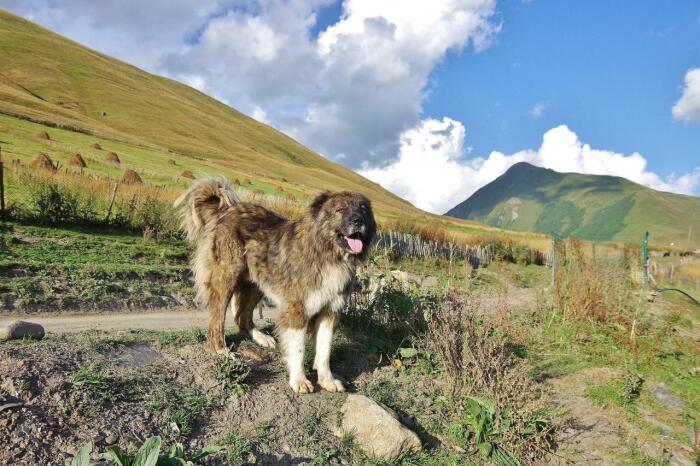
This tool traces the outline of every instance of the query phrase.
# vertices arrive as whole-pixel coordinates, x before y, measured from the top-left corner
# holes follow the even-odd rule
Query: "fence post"
[[[553,285],[556,277],[557,255],[556,246],[557,238],[555,234],[552,234],[552,244],[550,256],[551,268],[551,281]]]
[[[643,281],[645,288],[649,283],[649,252],[648,248],[649,236],[649,232],[646,230],[642,244],[642,255],[643,277]]]
[[[5,212],[4,184],[4,167],[1,146],[0,149],[0,218],[4,218]]]

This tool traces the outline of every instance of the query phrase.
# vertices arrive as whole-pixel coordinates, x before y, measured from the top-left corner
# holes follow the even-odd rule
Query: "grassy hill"
[[[640,241],[645,230],[649,230],[652,242],[665,247],[673,243],[679,247],[700,247],[700,198],[656,191],[619,177],[561,173],[519,162],[497,179],[475,192],[470,198],[451,209],[446,215],[459,218],[481,221],[496,227],[570,236],[593,241]],[[694,233],[689,244],[688,237],[689,226]]]
[[[283,177],[299,183],[298,191],[326,189],[352,189],[366,191],[384,210],[417,212],[411,205],[348,169],[321,156],[283,134],[181,83],[151,74],[87,48],[0,9],[0,56],[4,57],[0,77],[0,112],[8,116],[25,118],[35,122],[69,129],[75,134],[61,133],[56,138],[57,144],[48,148],[37,145],[33,139],[35,128],[6,117],[2,119],[2,143],[7,158],[32,158],[40,148],[60,153],[63,144],[69,144],[71,149],[93,155],[87,142],[103,141],[103,148],[124,153],[127,163],[145,170],[145,179],[160,184],[175,182],[178,174],[187,168],[196,172],[219,171],[232,175],[274,178],[284,185]],[[170,169],[164,163],[172,158],[180,164]]]
[[[198,176],[205,174],[221,174],[241,181],[242,188],[293,199],[304,204],[321,189],[361,191],[372,198],[379,220],[416,223],[445,229],[451,234],[465,239],[475,235],[507,235],[534,245],[543,241],[535,235],[502,231],[472,222],[450,219],[424,212],[349,169],[325,158],[285,135],[194,89],[173,80],[154,75],[90,49],[0,9],[0,55],[4,58],[0,75],[0,148],[5,159],[18,160],[25,166],[39,153],[46,153],[64,169],[76,173],[77,169],[67,166],[68,158],[79,152],[88,164],[80,173],[87,176],[119,179],[126,168],[135,169],[148,186],[170,188],[169,193],[182,189],[191,181],[182,175],[187,170]],[[105,162],[107,152],[116,152],[121,161],[119,166]],[[22,197],[22,186],[10,186],[8,196]],[[49,132],[49,140],[38,138],[37,133]]]

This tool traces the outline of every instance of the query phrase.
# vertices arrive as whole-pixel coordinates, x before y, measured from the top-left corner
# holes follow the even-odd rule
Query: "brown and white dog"
[[[210,311],[208,335],[210,347],[220,354],[227,354],[224,336],[225,309],[230,305],[235,321],[241,332],[249,334],[257,344],[273,348],[276,341],[253,325],[253,311],[263,294],[280,309],[277,332],[289,372],[289,384],[296,393],[310,393],[315,389],[306,376],[303,365],[306,331],[310,328],[315,342],[314,368],[317,372],[319,385],[332,392],[344,391],[343,384],[332,375],[330,368],[331,343],[339,312],[353,287],[356,266],[366,258],[376,232],[376,225],[369,199],[356,192],[325,192],[316,197],[299,220],[291,221],[259,205],[241,202],[223,178],[207,178],[196,182],[174,202],[181,215],[182,228],[195,249],[191,262],[199,302]]]

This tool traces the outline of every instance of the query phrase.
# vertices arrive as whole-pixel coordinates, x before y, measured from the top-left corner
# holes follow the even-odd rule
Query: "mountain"
[[[594,241],[640,241],[646,229],[650,230],[650,242],[660,245],[674,244],[681,247],[700,247],[700,198],[696,197],[656,191],[620,177],[561,173],[522,162],[514,165],[497,179],[481,188],[466,200],[448,211],[445,215],[452,217],[480,221],[496,227],[574,237]],[[691,240],[688,244],[689,228],[691,232]]]
[[[45,152],[65,165],[65,159],[76,150],[88,158],[87,174],[120,176],[120,170],[101,162],[103,155],[90,147],[96,142],[106,150],[117,151],[123,165],[136,169],[146,181],[155,184],[184,186],[187,181],[179,176],[185,169],[196,173],[218,173],[250,180],[255,188],[267,192],[285,191],[304,199],[323,189],[360,191],[368,195],[381,211],[392,217],[407,215],[422,217],[427,215],[410,204],[347,168],[323,157],[282,133],[194,89],[173,80],[154,75],[85,47],[12,14],[0,9],[0,143],[4,157],[28,162],[39,152]],[[37,141],[35,135],[45,129],[51,134],[51,142]]]

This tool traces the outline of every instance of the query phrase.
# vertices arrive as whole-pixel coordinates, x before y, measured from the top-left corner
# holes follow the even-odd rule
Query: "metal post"
[[[557,238],[555,234],[552,234],[551,239],[552,237],[552,245],[550,257],[551,265],[551,279],[553,285],[556,277],[557,257],[556,246]]]
[[[644,237],[642,245],[642,255],[643,277],[644,285],[648,287],[649,281],[649,251],[648,247],[649,239],[649,233],[650,232],[646,231]]]
[[[0,218],[5,216],[5,208],[4,187],[4,168],[1,147],[0,150]]]

